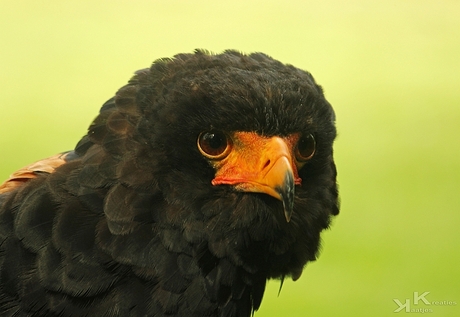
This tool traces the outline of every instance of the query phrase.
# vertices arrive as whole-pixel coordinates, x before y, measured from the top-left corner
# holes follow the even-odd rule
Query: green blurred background
[[[216,53],[231,47],[245,52],[262,51],[282,61],[310,71],[325,89],[326,96],[336,110],[339,135],[335,148],[342,202],[341,213],[330,230],[324,234],[323,250],[318,261],[309,265],[298,282],[286,281],[278,297],[279,281],[271,282],[256,317],[283,316],[393,316],[406,314],[405,309],[400,312],[394,298],[404,303],[408,298],[412,309],[431,309],[433,316],[460,316],[460,294],[459,232],[460,218],[459,162],[460,110],[460,2],[455,0],[411,0],[241,1],[165,1],[43,1],[20,0],[0,2],[0,179],[4,179],[13,171],[33,161],[72,148],[83,134],[103,103],[125,84],[135,70],[147,67],[156,59],[203,47]],[[415,305],[413,292],[430,292],[424,298],[429,301],[455,301],[456,305],[427,305],[421,300]]]

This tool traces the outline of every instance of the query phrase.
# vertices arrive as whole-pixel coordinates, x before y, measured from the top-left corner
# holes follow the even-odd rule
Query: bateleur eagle
[[[318,251],[321,231],[329,226],[332,215],[338,214],[338,196],[332,146],[336,133],[334,112],[310,73],[275,60],[261,53],[246,55],[231,50],[215,56],[202,50],[191,54],[179,54],[170,59],[157,59],[149,69],[141,70],[105,104],[75,149],[35,163],[13,174],[0,188],[0,316],[195,316],[247,317],[260,307],[267,279],[299,278],[306,263],[315,260]]]

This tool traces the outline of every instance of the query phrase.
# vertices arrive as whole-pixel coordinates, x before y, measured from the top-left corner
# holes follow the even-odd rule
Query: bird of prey
[[[315,260],[319,249],[321,231],[329,227],[331,220],[339,212],[336,173],[332,147],[336,134],[334,111],[310,73],[280,62],[262,53],[244,54],[231,50],[218,54],[198,51],[155,61],[150,68],[136,72],[132,79],[104,104],[85,135],[73,150],[39,161],[16,172],[0,186],[0,316],[118,316],[249,317],[260,307],[267,279],[299,278],[307,262]]]

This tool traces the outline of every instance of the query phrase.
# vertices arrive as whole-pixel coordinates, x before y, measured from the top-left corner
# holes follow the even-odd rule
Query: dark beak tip
[[[285,216],[286,222],[289,223],[291,218],[292,214],[291,212],[285,210],[284,212]]]
[[[283,198],[284,215],[285,215],[286,222],[288,222],[289,223],[291,219],[293,211],[293,201],[294,200],[286,202]],[[286,203],[288,203],[287,207],[286,204]]]
[[[292,216],[294,205],[294,199],[295,187],[294,178],[292,174],[293,173],[287,172],[282,186],[281,186],[275,189],[279,194],[281,198],[283,205],[285,218],[288,223],[290,222]]]

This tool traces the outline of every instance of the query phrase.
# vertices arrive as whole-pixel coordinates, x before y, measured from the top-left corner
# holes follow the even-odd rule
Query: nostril
[[[263,169],[264,169],[269,166],[271,161],[269,160],[268,159],[263,167]]]

